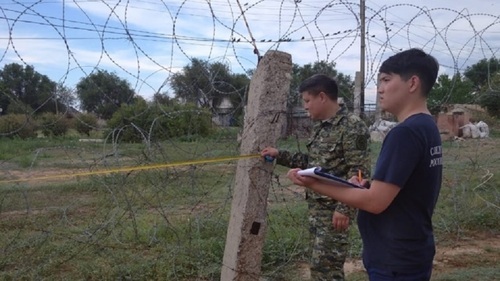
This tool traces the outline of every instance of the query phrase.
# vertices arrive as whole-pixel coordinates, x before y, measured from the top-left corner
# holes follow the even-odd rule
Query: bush
[[[189,105],[177,105],[170,107],[165,107],[157,108],[157,121],[152,128],[153,137],[164,140],[165,139],[176,137],[182,137],[191,140],[195,137],[206,137],[212,133],[212,123],[211,114],[208,110],[202,109]]]
[[[12,101],[8,106],[6,112],[9,114],[33,114],[34,111],[32,107],[31,109],[31,106],[19,101]]]
[[[75,127],[77,131],[81,134],[86,134],[84,135],[90,136],[90,133],[92,130],[97,128],[97,117],[93,114],[80,114],[75,117]]]
[[[179,105],[169,106],[154,104],[149,106],[144,102],[139,102],[132,105],[123,105],[113,116],[108,123],[110,130],[109,134],[115,139],[128,142],[139,142],[145,140],[150,140],[159,141],[177,137],[188,140],[195,138],[208,136],[212,131],[211,114],[208,110],[200,109],[190,105]]]
[[[53,113],[48,112],[44,113],[38,117],[40,126],[41,126],[42,132],[45,136],[62,136],[68,131],[69,125],[69,121],[64,115],[60,114],[57,115]]]
[[[7,115],[0,116],[0,136],[6,136],[12,138],[18,137],[22,139],[26,139],[36,137],[36,132],[37,126],[35,122],[31,118],[29,115],[19,114],[9,114]]]
[[[500,92],[498,91],[491,91],[484,93],[479,99],[479,103],[482,107],[486,108],[489,114],[496,117],[500,117]]]

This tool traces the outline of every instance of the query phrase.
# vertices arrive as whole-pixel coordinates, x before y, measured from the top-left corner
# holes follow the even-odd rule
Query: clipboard
[[[336,186],[348,187],[359,188],[364,188],[364,187],[351,183],[344,179],[325,172],[323,172],[321,167],[312,167],[314,168],[310,168],[298,171],[298,174],[304,176],[310,176],[318,179],[322,181],[332,183]]]

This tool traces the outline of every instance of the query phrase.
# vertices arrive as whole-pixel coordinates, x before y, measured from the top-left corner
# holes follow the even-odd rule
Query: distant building
[[[226,95],[222,100],[218,106],[214,106],[213,109],[212,121],[219,126],[225,127],[233,125],[234,121],[234,117],[233,115],[234,111],[234,107],[230,99]]]
[[[309,112],[301,107],[295,107],[287,112],[287,118],[284,126],[281,131],[281,137],[285,138],[289,136],[296,136],[301,138],[309,136],[313,123],[309,116]]]

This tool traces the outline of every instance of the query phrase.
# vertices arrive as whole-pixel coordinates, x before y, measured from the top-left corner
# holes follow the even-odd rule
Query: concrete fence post
[[[267,200],[272,174],[272,163],[266,163],[261,158],[240,159],[237,164],[236,176],[229,223],[226,240],[221,276],[222,281],[234,281],[259,280],[261,273],[261,265],[262,253],[267,227],[266,217],[267,211]],[[291,77],[292,63],[290,54],[278,51],[269,51],[261,59],[251,81],[245,114],[240,151],[241,155],[258,153],[267,146],[275,146],[280,136],[281,129],[286,119],[286,100],[289,92]]]

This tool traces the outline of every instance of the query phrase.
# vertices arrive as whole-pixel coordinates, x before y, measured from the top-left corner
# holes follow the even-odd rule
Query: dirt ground
[[[451,272],[460,269],[479,267],[483,265],[488,266],[496,265],[500,264],[500,234],[475,234],[475,236],[454,241],[447,241],[436,246],[436,255],[434,260],[433,277],[438,277],[443,274]],[[347,279],[350,275],[365,273],[361,259],[351,259],[346,262],[344,267]],[[306,263],[302,263],[298,266],[302,280],[310,280],[310,272]]]
[[[493,264],[500,264],[500,234],[475,234],[475,236],[453,241],[447,241],[442,243],[438,243],[436,247],[436,255],[434,261],[433,276],[438,276],[441,274],[464,268],[477,267],[481,265],[483,260],[491,262]],[[347,276],[355,272],[364,272],[364,269],[361,260],[349,260],[345,265],[345,271]]]
[[[436,250],[436,255],[434,261],[434,276],[444,273],[463,268],[472,268],[484,266],[489,267],[498,266],[500,263],[500,234],[482,234],[474,234],[473,236],[454,241],[448,241],[438,244]]]

